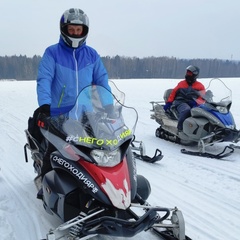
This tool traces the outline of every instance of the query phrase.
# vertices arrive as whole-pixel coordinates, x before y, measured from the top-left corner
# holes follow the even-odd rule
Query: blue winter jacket
[[[51,105],[51,115],[58,115],[68,111],[74,105],[76,98],[81,90],[85,87],[91,85],[100,85],[110,90],[108,83],[108,75],[99,55],[95,50],[84,43],[82,46],[76,49],[70,47],[65,44],[61,37],[60,38],[59,43],[51,46],[46,49],[39,65],[37,81],[37,88],[38,102],[39,106],[46,104]],[[106,99],[106,105],[110,103],[111,99]]]

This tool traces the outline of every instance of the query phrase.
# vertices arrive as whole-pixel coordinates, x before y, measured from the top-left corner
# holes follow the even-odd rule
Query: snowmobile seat
[[[174,105],[175,104],[173,104],[170,109],[167,113],[167,114],[171,119],[176,120],[178,119],[178,113]],[[163,96],[165,103],[166,103],[173,89],[168,89],[164,92],[164,96]]]
[[[165,103],[166,103],[173,89],[168,89],[164,92],[164,96],[163,96]]]
[[[191,111],[191,116],[195,118],[202,118],[204,115],[204,118],[208,119],[210,123],[218,125],[220,124],[220,122],[218,118],[214,116],[210,113],[206,112],[205,110],[200,107],[195,107],[197,108],[192,108]]]

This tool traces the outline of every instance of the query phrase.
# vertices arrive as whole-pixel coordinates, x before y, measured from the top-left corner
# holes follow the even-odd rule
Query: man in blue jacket
[[[58,43],[47,48],[45,51],[39,66],[37,81],[37,88],[38,102],[40,107],[39,111],[48,115],[58,115],[68,111],[70,106],[73,106],[78,94],[83,88],[92,84],[95,85],[100,85],[110,90],[108,83],[108,75],[99,55],[94,49],[86,45],[86,40],[89,30],[89,21],[87,15],[82,10],[73,8],[64,12],[60,20],[60,39]]]
[[[60,39],[58,43],[48,47],[45,51],[40,63],[37,80],[37,92],[39,108],[35,111],[34,115],[54,116],[68,112],[73,106],[78,95],[84,87],[91,85],[100,85],[110,90],[108,83],[108,75],[99,55],[94,49],[86,45],[86,41],[89,30],[89,20],[86,14],[80,9],[72,8],[65,11],[60,20]],[[50,154],[54,149],[52,145],[50,144],[43,160],[42,176],[51,169],[50,162]],[[112,105],[106,100],[106,108]]]

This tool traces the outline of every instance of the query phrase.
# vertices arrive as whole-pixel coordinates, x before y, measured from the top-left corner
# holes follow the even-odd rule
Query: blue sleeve
[[[98,85],[100,85],[108,89],[109,89],[108,80],[108,76],[106,68],[104,66],[102,61],[100,57],[99,56],[94,64],[93,75],[93,84]]]
[[[104,107],[105,106],[111,104],[113,104],[113,98],[111,93],[111,89],[108,83],[108,76],[107,71],[100,57],[96,60],[93,74],[93,84],[94,84],[102,86],[108,90],[109,90],[109,93],[105,92],[107,91],[102,91],[105,93],[101,94],[100,92],[101,101]]]
[[[40,62],[38,70],[37,85],[37,93],[39,107],[40,106],[44,104],[48,104],[51,105],[51,87],[54,76],[55,70],[55,61],[49,49],[46,49],[46,50]]]

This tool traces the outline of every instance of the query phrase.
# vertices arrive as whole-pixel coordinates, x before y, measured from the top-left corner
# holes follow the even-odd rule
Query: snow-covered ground
[[[236,149],[235,153],[224,160],[220,160],[183,155],[179,152],[182,146],[159,139],[155,137],[155,130],[159,125],[150,118],[151,101],[162,100],[163,92],[168,88],[174,87],[179,80],[159,79],[138,79],[134,80],[113,80],[126,95],[126,104],[135,107],[139,114],[139,121],[137,126],[136,139],[144,141],[147,155],[153,156],[156,148],[162,150],[164,157],[160,162],[153,164],[137,161],[138,173],[147,177],[152,187],[152,193],[148,200],[151,205],[158,205],[166,207],[172,207],[177,206],[184,214],[187,235],[195,240],[240,240],[240,150]],[[56,227],[58,223],[44,211],[41,201],[36,199],[36,190],[33,181],[35,175],[30,157],[28,163],[25,162],[23,148],[26,141],[24,131],[27,126],[27,120],[37,106],[35,89],[36,85],[35,81],[0,81],[0,212],[0,240],[38,240],[45,237],[46,232],[51,228]],[[240,126],[240,116],[239,109],[240,97],[239,93],[240,79],[222,79],[233,92],[232,112],[238,127]],[[133,239],[157,239],[149,233],[141,233]],[[207,148],[213,151],[220,151],[224,143]],[[208,86],[208,79],[203,79],[204,86]],[[97,237],[94,239],[109,239],[104,237]]]

